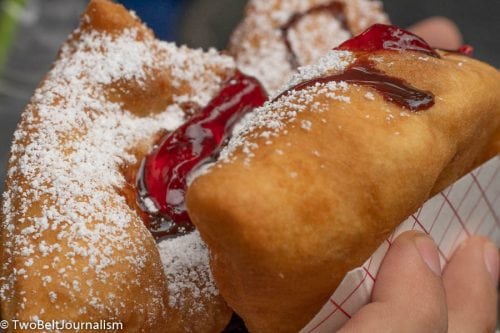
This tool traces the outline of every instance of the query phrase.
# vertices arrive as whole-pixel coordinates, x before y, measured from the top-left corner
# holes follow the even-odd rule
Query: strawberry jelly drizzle
[[[474,52],[474,47],[470,45],[466,44],[465,44],[461,46],[456,52],[463,55],[467,56],[472,57]]]
[[[344,72],[340,74],[316,78],[299,84],[290,89],[294,91],[299,91],[315,85],[318,83],[339,82],[344,82],[361,85],[368,86],[376,90],[382,95],[384,99],[406,109],[416,112],[428,109],[434,105],[434,96],[432,93],[414,88],[401,79],[389,76],[376,69],[374,63],[364,58],[360,58]],[[287,94],[289,91],[285,91],[276,98],[277,99]]]
[[[304,12],[294,14],[281,28],[281,33],[285,43],[288,53],[288,60],[292,68],[295,69],[301,65],[297,55],[293,48],[292,44],[289,37],[289,33],[290,29],[297,25],[303,18],[309,15],[324,12],[330,12],[334,17],[338,19],[343,29],[347,31],[350,31],[349,27],[348,27],[345,15],[345,6],[342,2],[332,1],[331,3],[322,5],[315,6]]]
[[[362,33],[355,37],[346,41],[337,47],[336,50],[342,50],[362,52],[374,52],[383,50],[394,51],[410,51],[419,52],[437,58],[441,58],[439,54],[422,38],[408,31],[402,29],[396,26],[380,24],[374,24]],[[474,50],[472,46],[465,44],[456,50],[451,50],[441,49],[442,51],[460,54],[467,56],[472,57]]]
[[[366,58],[371,52],[384,51],[413,51],[423,53],[430,56],[439,57],[435,50],[430,47],[423,39],[411,33],[394,26],[376,24],[361,34],[341,44],[336,50],[345,50],[357,52],[359,57],[357,61],[350,66],[347,70],[342,73],[313,79],[299,84],[289,90],[298,91],[308,88],[318,83],[325,83],[333,81],[338,82],[344,82],[368,86],[378,91],[383,97],[386,100],[411,111],[419,111],[427,109],[434,105],[434,95],[429,92],[420,90],[413,87],[401,79],[387,75],[376,68],[374,63]],[[276,98],[277,99],[287,94],[290,91],[285,91]]]
[[[440,49],[442,51],[449,53],[459,54],[470,57],[473,57],[474,49],[471,45],[465,44],[456,50]]]
[[[342,50],[362,52],[374,52],[383,50],[392,51],[410,51],[419,52],[433,57],[440,58],[439,54],[423,39],[412,33],[392,25],[375,24],[359,35],[351,39],[346,41],[336,48],[336,50]]]
[[[267,99],[267,95],[257,80],[237,72],[217,96],[202,111],[176,130],[165,137],[155,150],[144,159],[137,181],[140,206],[147,211],[146,199],[153,201],[159,212],[149,212],[150,218],[146,223],[151,232],[156,239],[181,235],[193,231],[194,227],[189,218],[185,204],[186,181],[188,174],[204,163],[214,160],[222,145],[228,138],[235,123],[245,114],[264,103]]]

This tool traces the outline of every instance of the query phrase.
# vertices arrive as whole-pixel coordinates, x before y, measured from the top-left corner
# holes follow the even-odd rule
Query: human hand
[[[339,332],[343,333],[360,332],[391,332],[420,333],[424,332],[441,333],[461,333],[494,332],[496,327],[497,309],[497,288],[499,272],[499,255],[497,247],[485,238],[476,236],[468,239],[457,249],[443,271],[440,268],[437,248],[431,238],[419,232],[405,232],[395,240],[384,259],[377,276],[372,296],[372,301],[355,314]]]

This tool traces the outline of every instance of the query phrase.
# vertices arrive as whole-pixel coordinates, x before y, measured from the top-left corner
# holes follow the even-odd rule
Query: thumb
[[[405,232],[395,240],[385,257],[377,275],[372,297],[372,302],[364,307],[353,316],[339,332],[345,333],[354,332],[420,332],[447,333],[447,314],[446,297],[441,278],[441,271],[437,249],[432,239],[422,233],[414,232]]]

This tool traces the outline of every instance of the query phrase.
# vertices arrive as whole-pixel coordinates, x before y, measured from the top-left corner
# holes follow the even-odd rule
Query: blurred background
[[[77,26],[79,17],[87,4],[88,0],[0,0],[0,193],[2,189],[6,163],[12,135],[21,113],[37,85],[51,66],[60,45],[71,31]],[[246,0],[121,0],[124,5],[135,10],[138,14],[156,33],[160,38],[196,47],[224,49],[232,30],[241,18]],[[384,0],[384,6],[393,23],[404,27],[430,16],[446,16],[456,22],[462,31],[465,42],[475,46],[475,56],[500,68],[500,0],[483,0],[479,1],[465,0]]]

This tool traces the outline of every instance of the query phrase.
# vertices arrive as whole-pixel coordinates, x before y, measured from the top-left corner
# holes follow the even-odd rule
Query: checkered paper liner
[[[439,254],[442,267],[448,262],[455,248],[464,240],[471,235],[486,235],[500,247],[500,157],[498,156],[470,173],[428,201],[416,212],[396,228],[392,234],[374,253],[363,265],[349,272],[329,300],[315,317],[300,333],[329,333],[338,331],[353,314],[370,301],[371,294],[380,265],[393,240],[404,231],[413,230],[423,231],[431,236],[438,246]]]

